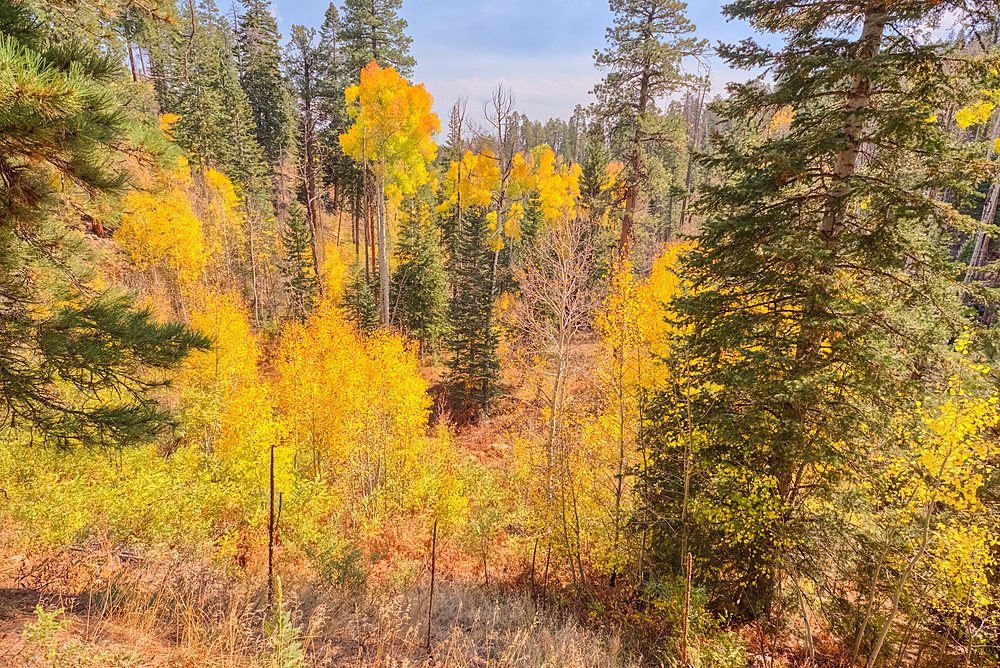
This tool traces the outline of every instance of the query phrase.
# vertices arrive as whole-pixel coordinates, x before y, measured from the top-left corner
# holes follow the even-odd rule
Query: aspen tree
[[[342,150],[358,162],[371,161],[376,185],[375,205],[376,209],[378,257],[380,283],[379,300],[382,326],[388,327],[390,323],[388,236],[385,196],[410,194],[428,178],[426,163],[436,157],[436,143],[429,138],[440,129],[440,122],[431,109],[433,100],[422,84],[413,86],[391,68],[382,69],[373,61],[362,71],[360,84],[349,88],[345,91],[349,114],[355,122],[348,131],[340,136]]]

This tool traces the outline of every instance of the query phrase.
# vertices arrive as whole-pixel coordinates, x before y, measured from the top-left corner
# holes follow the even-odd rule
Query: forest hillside
[[[326,9],[321,23],[281,33],[268,0],[216,6],[212,0],[0,0],[0,666],[463,667],[919,667],[1000,665],[1000,422],[998,359],[1000,140],[1000,7],[995,0],[734,0],[719,18],[743,20],[765,37],[711,47],[678,0],[611,0],[605,46],[593,55],[600,82],[568,119],[528,119],[504,83],[485,100],[449,100],[443,118],[415,72],[401,0],[345,0]],[[702,66],[713,52],[731,66],[765,73],[715,94]]]

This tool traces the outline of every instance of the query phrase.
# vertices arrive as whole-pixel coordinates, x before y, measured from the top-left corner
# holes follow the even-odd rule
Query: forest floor
[[[515,589],[512,582],[496,578],[488,588],[480,579],[457,579],[439,574],[431,619],[431,651],[427,650],[428,579],[412,572],[407,582],[389,572],[373,572],[364,587],[337,591],[315,587],[287,572],[283,607],[291,622],[284,631],[273,627],[273,615],[267,615],[267,591],[264,565],[233,575],[201,562],[136,557],[129,553],[88,549],[29,555],[0,551],[0,666],[54,668],[92,666],[176,667],[355,666],[362,668],[409,666],[478,668],[507,666],[618,667],[634,664],[614,634],[585,627],[568,615],[551,612]],[[451,573],[466,575],[475,567],[459,559]]]

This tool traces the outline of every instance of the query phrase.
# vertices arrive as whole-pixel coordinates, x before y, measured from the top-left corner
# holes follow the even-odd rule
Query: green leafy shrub
[[[317,548],[307,548],[306,553],[312,560],[320,585],[329,589],[354,588],[361,588],[367,583],[368,571],[365,565],[362,550],[358,544],[350,541],[341,541],[333,538]]]

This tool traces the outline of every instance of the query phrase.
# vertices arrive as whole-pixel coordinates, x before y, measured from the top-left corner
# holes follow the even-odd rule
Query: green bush
[[[357,543],[330,538],[326,543],[316,547],[306,549],[306,553],[312,560],[320,586],[329,589],[349,588],[354,589],[363,587],[367,583],[368,571],[365,565],[361,548]]]

